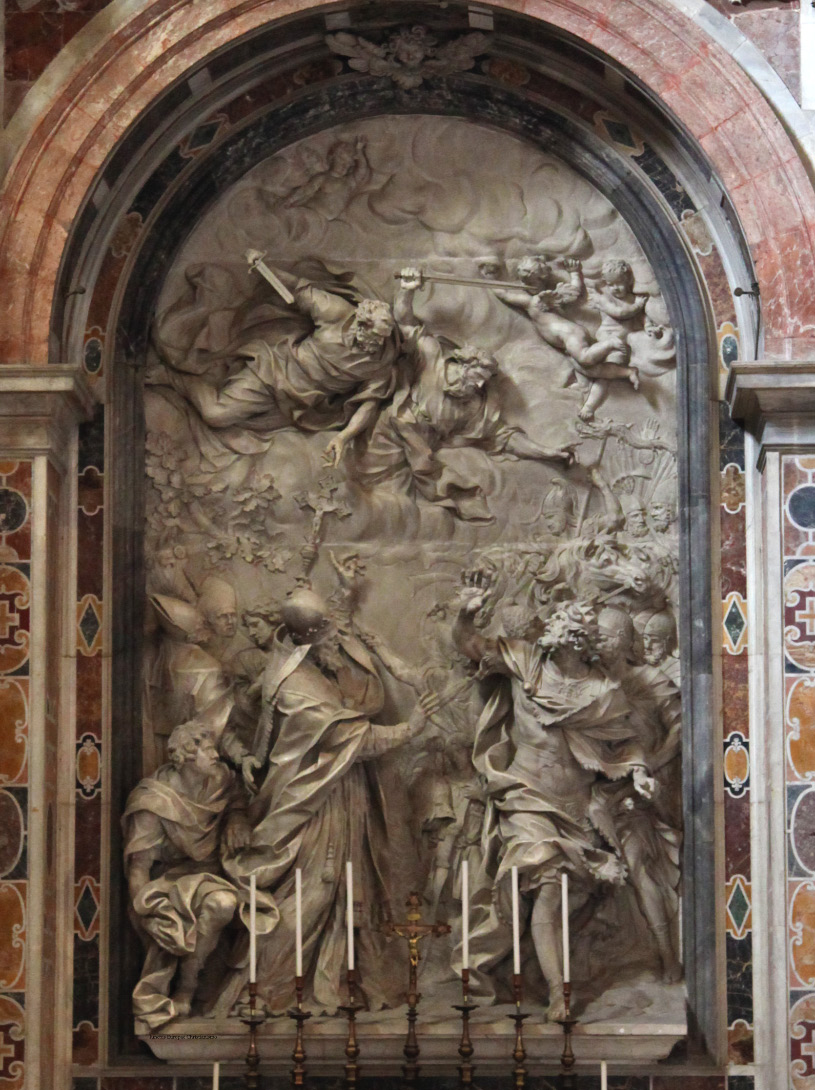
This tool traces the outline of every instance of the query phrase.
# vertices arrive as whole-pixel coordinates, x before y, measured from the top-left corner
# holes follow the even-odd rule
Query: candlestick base
[[[461,1014],[462,1030],[458,1052],[462,1062],[458,1065],[459,1079],[459,1086],[464,1087],[473,1087],[474,1066],[471,1061],[474,1051],[469,1030],[469,1022],[470,1014],[478,1008],[478,1004],[474,1003],[469,996],[469,969],[462,969],[462,1002],[452,1007]]]
[[[304,1024],[312,1016],[310,1011],[305,1011],[299,1006],[287,1010],[288,1017],[296,1021],[296,1032],[295,1043],[292,1055],[293,1067],[291,1071],[291,1085],[295,1087],[306,1087],[306,1053],[304,1045]]]
[[[266,1008],[263,1003],[258,1004],[257,982],[249,982],[249,1002],[238,1009],[240,1019],[249,1029],[249,1046],[246,1058],[246,1068],[245,1083],[248,1090],[258,1090],[259,1084],[259,1068],[260,1058],[257,1046],[257,1035],[258,1027],[264,1023],[268,1015]]]
[[[514,1013],[507,1016],[515,1022],[515,1043],[512,1055],[514,1066],[512,1070],[512,1086],[519,1090],[525,1087],[525,1081],[527,1072],[525,1066],[526,1053],[523,1041],[523,1023],[530,1015],[517,1009]]]
[[[560,1090],[576,1090],[575,1056],[572,1047],[572,1031],[578,1020],[571,1015],[571,984],[567,980],[563,985],[565,1017],[557,1020],[564,1032],[564,1045],[561,1057]]]
[[[358,1003],[356,991],[356,970],[349,969],[347,973],[348,1003],[340,1006],[339,1010],[346,1014],[348,1021],[348,1034],[345,1051],[347,1061],[345,1065],[345,1090],[356,1090],[359,1078],[359,1066],[357,1062],[360,1052],[356,1035],[356,1016],[357,1012],[364,1009],[364,1004]]]

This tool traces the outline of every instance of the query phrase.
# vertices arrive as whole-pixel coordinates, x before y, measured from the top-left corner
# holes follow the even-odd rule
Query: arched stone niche
[[[120,808],[142,771],[144,733],[140,675],[144,653],[131,633],[141,630],[144,614],[143,508],[141,474],[143,463],[142,366],[155,366],[147,334],[177,297],[187,238],[198,222],[206,223],[212,203],[279,152],[291,170],[308,173],[302,152],[287,150],[310,132],[314,151],[325,154],[343,136],[374,133],[388,115],[407,132],[421,124],[458,127],[470,123],[476,133],[526,146],[529,154],[561,161],[606,199],[626,226],[624,252],[650,266],[676,337],[676,426],[678,458],[680,620],[685,714],[683,737],[684,842],[683,951],[690,1005],[706,1036],[716,1037],[714,902],[701,891],[711,888],[714,859],[712,806],[711,665],[709,618],[710,574],[707,467],[711,427],[707,409],[712,329],[686,246],[680,242],[665,203],[629,163],[580,126],[534,100],[463,76],[449,76],[442,86],[430,79],[406,95],[395,84],[354,79],[353,85],[312,90],[235,132],[211,157],[202,157],[173,193],[158,202],[133,253],[119,305],[119,347],[115,358],[108,357],[113,433],[120,438],[112,455],[115,540],[113,561],[115,670],[113,700],[116,735],[113,740],[114,806]],[[121,921],[110,957],[111,995],[119,1019],[118,1036],[123,1053],[131,1050],[129,995],[137,975],[141,950],[126,924],[124,886],[113,881],[111,912]],[[463,260],[469,274],[475,253],[425,254],[425,259],[446,257],[454,273]],[[176,1046],[151,1045],[164,1059],[186,1059]],[[510,270],[523,255],[520,237],[507,256]],[[111,865],[115,875],[121,848],[114,833]],[[461,324],[437,331],[463,340]],[[660,1049],[651,1041],[641,1058],[656,1058]],[[335,271],[341,254],[321,254]],[[585,514],[599,515],[596,495]],[[248,585],[240,591],[244,608],[252,591]],[[388,297],[380,269],[377,292]],[[176,282],[169,287],[165,276],[172,266]],[[388,278],[396,268],[390,255],[386,262]],[[202,584],[207,574],[198,570],[191,578]],[[297,557],[283,577],[292,581]],[[399,1030],[390,1035],[395,1057]],[[330,125],[340,131],[320,137]],[[243,1045],[235,1038],[236,1057]]]
[[[704,221],[732,275],[741,283],[750,280],[749,260],[740,235],[728,222],[728,204],[699,149],[664,118],[657,118],[642,88],[630,81],[622,92],[608,78],[607,58],[534,22],[497,14],[495,45],[472,69],[404,91],[386,78],[357,73],[327,51],[323,38],[327,29],[321,13],[273,27],[216,55],[184,81],[178,81],[126,135],[104,166],[65,251],[51,330],[55,356],[85,356],[87,371],[107,387],[114,664],[112,718],[117,727],[106,735],[112,757],[112,805],[117,814],[142,770],[141,647],[132,634],[142,628],[144,607],[142,374],[167,272],[182,250],[186,237],[228,189],[264,160],[308,136],[325,153],[328,127],[390,116],[470,119],[564,162],[604,195],[625,221],[655,274],[677,336],[677,426],[679,461],[682,609],[680,617],[684,678],[684,860],[683,943],[691,1022],[691,1047],[719,1054],[722,1023],[715,983],[722,971],[716,956],[713,820],[714,714],[709,620],[711,583],[708,514],[709,387],[715,354],[710,306],[699,290],[701,251],[691,256],[679,219]],[[111,1058],[124,1058],[142,1048],[133,1040],[129,996],[139,972],[140,949],[127,923],[121,877],[110,882],[111,946],[105,968],[110,999],[108,1024]],[[409,24],[424,22],[446,41],[469,31],[466,13],[455,5],[446,13],[411,6]],[[402,4],[391,13],[379,6],[376,19],[354,18],[353,31],[378,40],[407,21]],[[115,821],[111,827],[111,874],[120,876],[121,847]],[[75,286],[97,285],[83,296],[70,295]],[[483,67],[491,58],[505,63],[491,71]],[[703,236],[702,255],[712,252]]]

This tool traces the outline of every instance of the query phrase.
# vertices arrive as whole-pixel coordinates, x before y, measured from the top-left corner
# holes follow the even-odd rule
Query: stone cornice
[[[76,424],[92,416],[95,399],[82,369],[77,365],[0,365],[0,456],[32,456],[38,454],[49,454],[61,460]]]
[[[792,447],[815,446],[815,360],[792,361],[788,360],[763,360],[752,362],[737,362],[732,365],[725,388],[725,396],[732,418],[743,425],[761,444],[759,459],[761,465],[766,450]]]

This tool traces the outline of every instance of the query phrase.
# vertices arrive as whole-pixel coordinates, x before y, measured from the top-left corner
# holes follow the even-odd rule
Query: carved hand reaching
[[[426,692],[420,695],[409,719],[409,725],[412,736],[414,737],[421,733],[426,727],[428,722],[437,714],[440,708],[439,696],[434,692]]]
[[[639,766],[634,769],[632,777],[635,790],[644,798],[649,800],[654,797],[657,789],[657,785],[656,780],[648,775],[645,768]]]
[[[343,457],[346,446],[346,440],[342,433],[338,433],[330,441],[325,448],[323,453],[322,460],[324,465],[331,468],[337,467],[340,463]]]
[[[241,760],[241,770],[243,781],[250,793],[256,794],[258,789],[254,782],[253,772],[262,767],[262,761],[253,755],[246,755]]]
[[[474,618],[489,602],[492,587],[491,580],[483,570],[474,570],[463,573],[462,578],[463,585],[459,588],[458,595],[459,608],[462,613]]]
[[[329,556],[332,564],[340,580],[344,586],[350,588],[365,574],[365,564],[360,559],[357,553],[352,553],[343,558],[338,558],[333,551],[329,549]]]
[[[413,291],[421,289],[424,283],[424,279],[421,269],[414,267],[404,267],[400,272],[400,286],[403,291]]]
[[[233,855],[251,843],[252,830],[246,818],[242,813],[231,815],[224,829],[224,844],[227,855]]]

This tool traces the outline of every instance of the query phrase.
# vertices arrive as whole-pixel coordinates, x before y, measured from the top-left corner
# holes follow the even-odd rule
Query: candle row
[[[520,952],[519,879],[517,866],[512,866],[511,872],[513,947],[513,971],[516,976],[521,973]],[[469,969],[469,867],[466,860],[462,862],[461,877],[462,929],[462,968]],[[568,882],[568,875],[564,872],[561,877],[563,982],[570,982]],[[346,912],[348,969],[355,970],[354,930],[353,881],[352,861],[347,861],[346,868],[347,908]],[[299,867],[295,873],[295,942],[296,974],[299,978],[303,975],[302,940],[302,872]],[[249,981],[256,983],[256,876],[252,873],[250,880],[250,958]]]
[[[512,919],[513,939],[513,971],[516,976],[521,974],[520,948],[519,874],[517,866],[512,866],[511,872]],[[462,925],[462,969],[469,969],[469,870],[468,863],[465,859],[462,863],[461,876]],[[564,982],[570,982],[568,885],[568,875],[564,872],[561,877],[563,977]]]
[[[302,870],[298,867],[295,872],[295,969],[297,977],[302,977],[303,973],[302,884]],[[257,893],[256,876],[254,872],[250,877],[249,966],[249,983],[256,983],[257,960],[256,931]],[[348,860],[346,868],[347,906],[346,916],[347,926],[348,969],[354,970],[354,923],[353,900],[353,874],[352,863]]]
[[[517,865],[511,868],[512,925],[513,935],[513,971],[516,976],[521,974],[520,942],[519,876]],[[462,862],[461,875],[462,931],[462,968],[469,970],[469,864],[466,860]],[[353,874],[352,861],[347,861],[346,866],[346,884],[347,904],[346,913],[348,970],[355,970],[354,929]],[[568,876],[564,871],[561,877],[563,982],[570,982]],[[303,977],[302,941],[302,870],[298,867],[295,872],[295,943],[296,977]],[[249,977],[250,983],[256,983],[256,874],[251,874],[250,879],[250,956]],[[601,1064],[601,1090],[607,1090],[607,1065],[604,1060]],[[219,1063],[213,1065],[213,1090],[218,1090],[219,1076]]]

